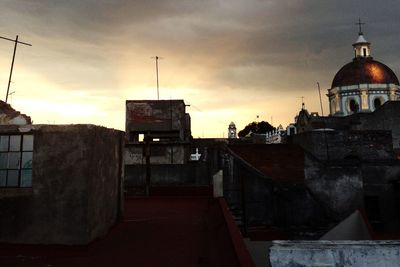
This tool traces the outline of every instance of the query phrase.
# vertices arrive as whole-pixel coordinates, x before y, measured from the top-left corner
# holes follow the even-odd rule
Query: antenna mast
[[[157,56],[153,57],[151,57],[155,59],[156,67],[156,73],[157,89],[157,100],[159,100],[159,77],[158,64],[158,60],[161,59],[162,59],[162,57]]]
[[[15,40],[0,36],[0,38],[6,40],[11,41],[15,43],[14,46],[14,50],[13,55],[10,72],[9,79],[8,83],[6,96],[5,100],[6,104],[8,100],[10,86],[12,75],[14,64],[16,52],[18,42],[20,44],[28,45],[26,46],[32,46],[31,44],[23,42],[18,41],[18,35],[17,35]]]
[[[320,86],[319,82],[317,82],[319,95],[320,104],[322,116],[324,116],[323,108],[321,95]]]

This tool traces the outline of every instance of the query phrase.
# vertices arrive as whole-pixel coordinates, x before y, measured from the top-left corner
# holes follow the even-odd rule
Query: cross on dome
[[[359,35],[363,35],[362,29],[362,25],[365,25],[365,23],[361,22],[361,20],[359,17],[358,23],[355,24],[359,26]]]

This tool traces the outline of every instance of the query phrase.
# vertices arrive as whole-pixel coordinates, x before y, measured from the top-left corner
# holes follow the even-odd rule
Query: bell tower
[[[228,139],[237,138],[236,131],[236,127],[234,122],[231,122],[228,127],[228,138],[230,138]]]

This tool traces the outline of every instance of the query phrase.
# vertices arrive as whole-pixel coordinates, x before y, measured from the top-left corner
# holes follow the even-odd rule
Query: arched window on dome
[[[383,102],[381,98],[380,97],[376,97],[374,100],[374,109],[376,109],[377,108],[383,104],[382,102]]]
[[[353,113],[358,112],[359,108],[359,105],[356,100],[352,98],[353,99],[349,99],[347,107],[348,111]]]

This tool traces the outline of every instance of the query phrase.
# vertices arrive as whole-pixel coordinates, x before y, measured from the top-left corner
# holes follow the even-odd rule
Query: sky
[[[400,20],[399,15],[400,1],[390,0],[377,1],[367,0],[289,0],[142,0],[0,0],[0,36],[12,38],[19,34],[19,40],[33,45],[31,46],[18,45],[9,100],[14,108],[32,117],[34,123],[48,123],[63,124],[89,123],[124,130],[125,124],[125,100],[157,99],[155,63],[154,56],[162,57],[159,63],[160,99],[183,99],[191,116],[193,137],[226,137],[229,123],[234,121],[239,131],[252,121],[265,120],[277,127],[280,123],[285,127],[292,122],[301,108],[303,95],[307,110],[321,113],[317,83],[321,85],[324,113],[328,113],[327,91],[336,72],[353,58],[352,44],[357,39],[359,18],[366,23],[363,27],[364,37],[372,43],[372,56],[392,68],[399,75]],[[14,43],[0,39],[0,98],[5,98]]]

